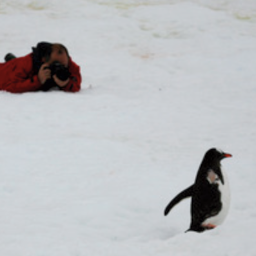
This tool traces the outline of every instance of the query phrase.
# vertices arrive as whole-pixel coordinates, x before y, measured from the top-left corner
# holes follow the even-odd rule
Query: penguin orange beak
[[[223,156],[226,158],[232,157],[232,155],[228,153],[224,153]]]

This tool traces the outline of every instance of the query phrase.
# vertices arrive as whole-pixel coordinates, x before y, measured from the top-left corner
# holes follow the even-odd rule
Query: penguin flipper
[[[165,209],[164,214],[166,216],[172,208],[182,200],[188,197],[191,197],[193,193],[194,188],[194,184],[192,185],[178,194],[167,206]]]

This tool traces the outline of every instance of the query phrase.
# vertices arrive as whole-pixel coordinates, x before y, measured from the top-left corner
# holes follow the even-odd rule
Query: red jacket
[[[5,63],[0,63],[0,90],[8,91],[14,93],[20,93],[32,91],[37,91],[41,90],[42,85],[39,81],[38,77],[34,70],[33,65],[32,53],[23,57],[16,58]],[[80,90],[81,86],[81,78],[80,69],[78,65],[72,61],[70,57],[68,67],[71,74],[69,83],[64,87],[60,89],[64,91],[76,92]]]

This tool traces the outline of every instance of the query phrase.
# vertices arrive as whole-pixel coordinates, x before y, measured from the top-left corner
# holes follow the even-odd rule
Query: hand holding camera
[[[46,63],[44,63],[40,68],[38,74],[38,78],[41,84],[44,84],[47,80],[51,78],[51,70],[49,69],[49,65]]]
[[[69,81],[70,72],[69,71],[67,67],[56,61],[50,64],[50,65],[46,63],[42,65],[40,69],[38,74],[39,80],[41,84],[50,83],[50,82],[53,83],[52,87],[53,85],[54,87],[54,81],[59,87],[63,87],[66,86]]]
[[[56,74],[52,76],[53,79],[56,84],[60,87],[64,87],[68,84],[69,80],[69,77],[68,79],[63,81],[64,80],[59,79],[57,75]]]

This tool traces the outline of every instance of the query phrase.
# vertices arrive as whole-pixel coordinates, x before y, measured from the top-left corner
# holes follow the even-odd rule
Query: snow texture
[[[255,195],[256,173],[256,142],[256,4],[254,0],[45,0],[0,0],[0,54],[2,61],[7,51],[19,56],[25,55],[40,41],[60,42],[67,46],[74,61],[80,65],[83,78],[82,90],[78,93],[66,93],[58,91],[15,94],[0,91],[0,253],[5,256],[153,256],[182,255],[201,256],[209,255],[228,256],[256,256],[256,199]],[[231,192],[231,203],[229,213],[224,223],[215,229],[200,234],[193,232],[183,233],[188,229],[190,221],[190,200],[183,201],[172,210],[167,217],[163,216],[164,208],[175,195],[193,183],[200,163],[205,152],[211,147],[218,147],[234,156],[221,162],[228,176]]]

